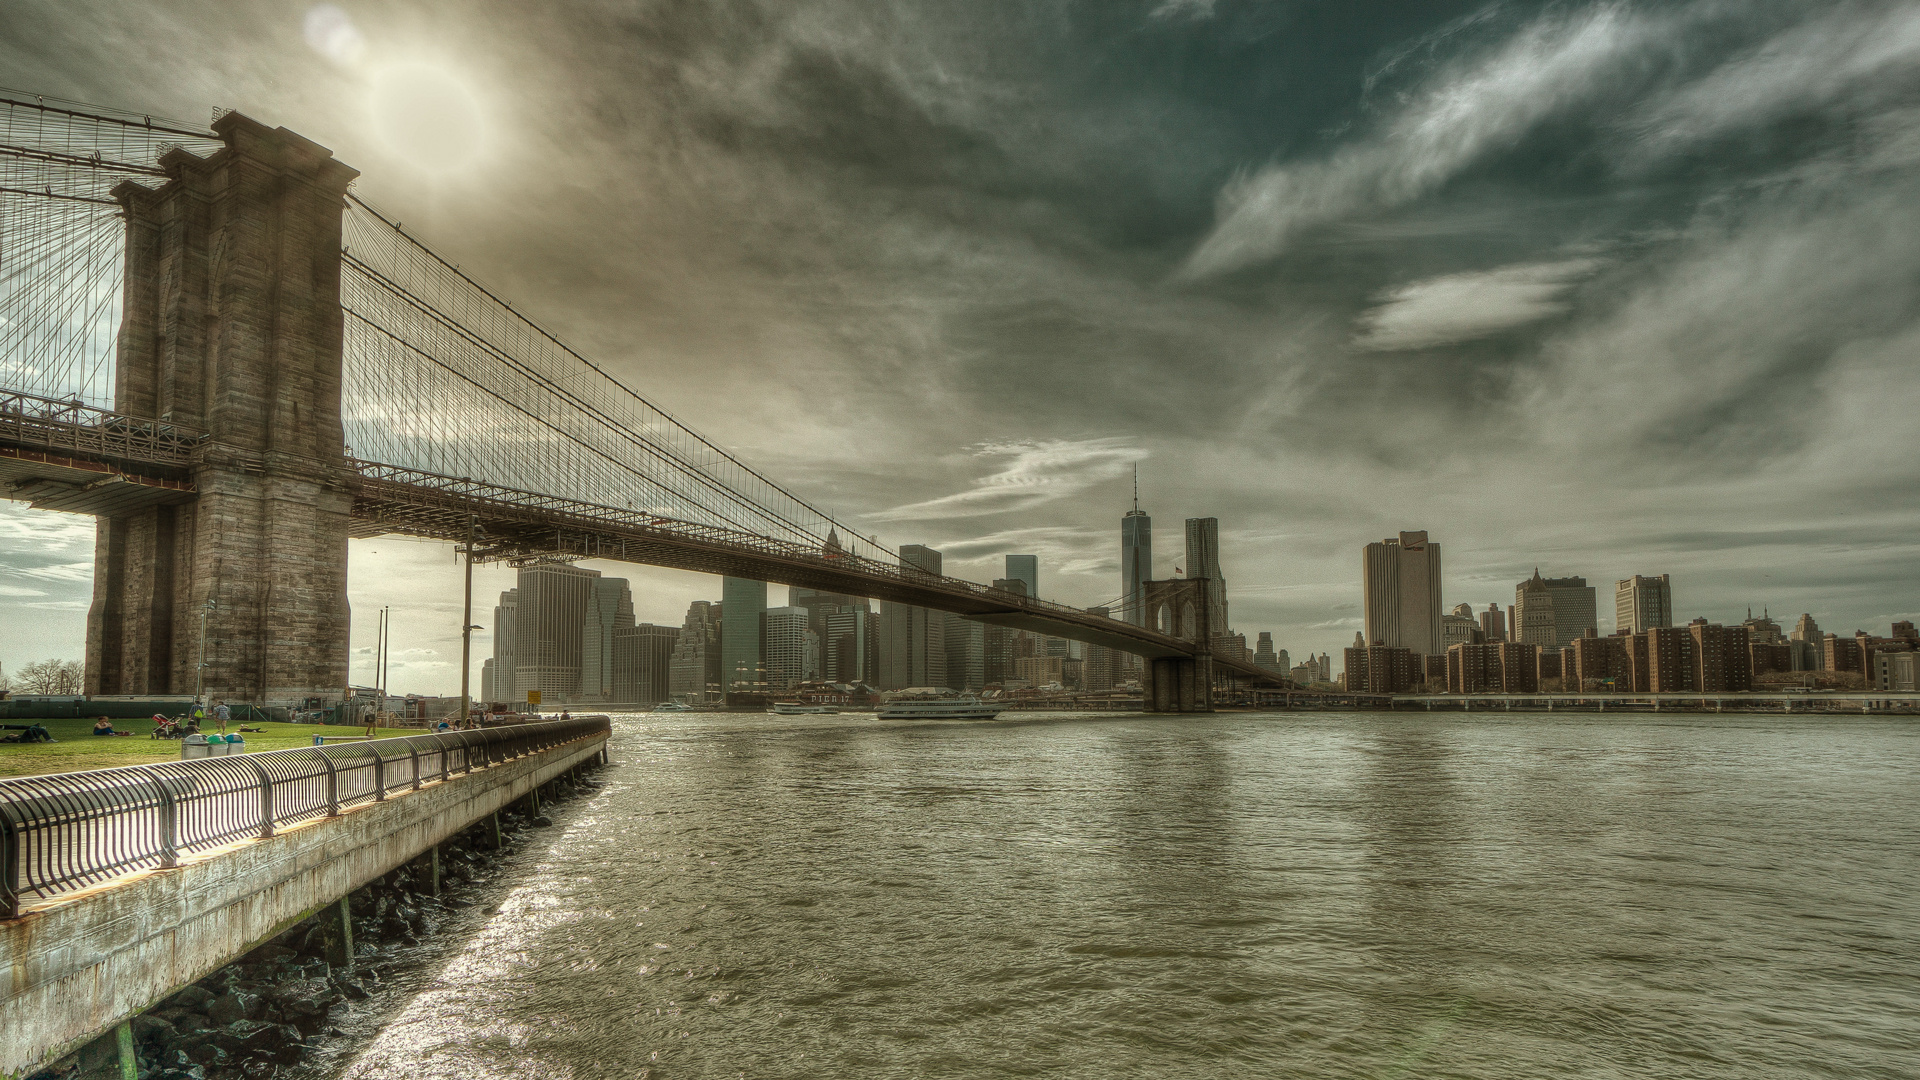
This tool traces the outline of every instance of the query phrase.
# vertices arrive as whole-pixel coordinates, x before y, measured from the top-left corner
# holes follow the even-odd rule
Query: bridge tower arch
[[[1211,712],[1213,672],[1206,578],[1178,578],[1144,581],[1146,609],[1155,613],[1160,627],[1170,630],[1171,635],[1193,643],[1197,649],[1192,657],[1143,657],[1142,676],[1143,711],[1165,713]]]
[[[343,317],[340,303],[341,229],[346,189],[358,172],[299,135],[230,112],[212,125],[226,146],[205,159],[177,148],[160,158],[168,180],[156,189],[126,181],[113,190],[127,218],[123,310],[116,351],[115,409],[208,433],[191,466],[194,494],[188,502],[128,510],[97,520],[94,597],[87,620],[87,690],[99,694],[192,693],[201,674],[207,695],[270,705],[336,697],[347,683],[349,617],[346,588],[348,522],[352,503],[341,416]],[[204,616],[206,670],[198,672]]]

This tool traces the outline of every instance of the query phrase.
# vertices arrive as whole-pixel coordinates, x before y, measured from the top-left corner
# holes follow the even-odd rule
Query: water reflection
[[[1897,1075],[1920,1069],[1901,1032],[1920,1003],[1915,854],[1920,854],[1914,731],[1896,724],[1705,722],[1348,717],[1045,718],[996,724],[882,724],[867,718],[630,717],[620,721],[607,789],[563,809],[494,915],[437,968],[357,1060],[328,1074],[358,1077],[1109,1076],[1122,1072],[1192,1076]]]

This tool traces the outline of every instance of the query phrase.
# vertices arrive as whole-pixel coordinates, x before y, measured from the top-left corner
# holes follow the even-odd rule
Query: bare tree
[[[84,685],[84,665],[78,661],[49,659],[25,664],[18,669],[13,680],[15,692],[27,694],[60,695],[79,695]]]

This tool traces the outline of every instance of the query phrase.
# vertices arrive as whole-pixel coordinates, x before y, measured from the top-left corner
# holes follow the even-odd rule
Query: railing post
[[[412,778],[411,789],[417,791],[421,786],[421,771],[419,751],[417,745],[410,740],[409,747],[412,758]]]
[[[171,792],[160,779],[148,772],[147,776],[159,796],[158,817],[158,829],[160,836],[160,867],[165,868],[177,867],[177,848],[178,838],[176,806]]]
[[[387,797],[385,781],[384,758],[375,747],[373,754],[374,767],[375,801],[385,801]]]
[[[4,808],[0,808],[0,918],[13,918],[18,916],[20,882],[19,877],[20,846],[14,822]]]
[[[258,761],[249,759],[249,763],[253,768],[260,780],[261,807],[260,838],[271,838],[274,834],[273,793],[272,777]]]
[[[327,800],[329,817],[340,816],[340,811],[338,793],[338,779],[337,770],[323,746],[319,748],[320,756],[327,769]]]

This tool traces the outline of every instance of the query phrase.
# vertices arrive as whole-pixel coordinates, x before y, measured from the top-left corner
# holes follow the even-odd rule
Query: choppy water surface
[[[1920,1074],[1920,773],[1920,726],[1898,721],[1372,715],[1122,719],[1054,716],[989,724],[889,724],[862,717],[679,716],[618,717],[607,788],[562,808],[491,915],[434,969],[343,1075],[359,1078],[1214,1076],[1387,1077],[1893,1077]]]

